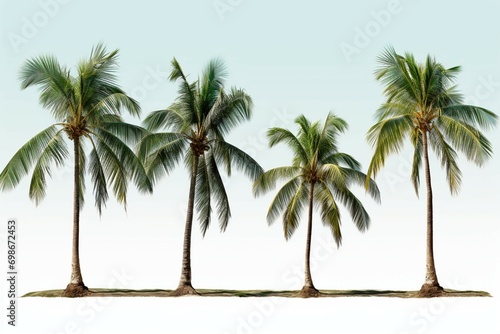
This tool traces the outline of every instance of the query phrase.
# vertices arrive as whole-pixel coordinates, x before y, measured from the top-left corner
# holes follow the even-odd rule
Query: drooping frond
[[[436,120],[435,124],[443,134],[447,141],[451,143],[454,147],[456,149],[464,154],[466,158],[480,166],[484,164],[486,160],[490,158],[492,154],[492,146],[488,139],[476,128],[468,124],[443,115]]]
[[[420,175],[420,170],[422,165],[423,153],[423,145],[422,134],[418,128],[413,128],[410,135],[410,140],[414,147],[412,163],[411,179],[414,187],[415,192],[419,197]]]
[[[32,86],[38,86],[40,92],[40,96],[39,100],[41,105],[45,108],[49,109],[58,122],[63,121],[76,110],[77,104],[73,87],[73,79],[70,75],[69,70],[60,65],[56,58],[52,56],[42,56],[28,60],[22,68],[20,76],[21,82],[21,88],[25,89]]]
[[[170,109],[153,111],[142,121],[147,130],[154,132],[163,129],[168,129],[171,127],[179,132],[183,132],[184,128],[188,123],[187,121],[177,108]]]
[[[93,148],[89,155],[90,159],[88,168],[93,184],[93,191],[95,199],[95,204],[98,210],[99,215],[102,215],[102,209],[105,205],[109,197],[107,186],[107,180],[106,175],[104,171],[105,167],[102,160],[103,157],[97,153],[97,146],[92,138],[90,138],[91,143]]]
[[[370,224],[370,218],[367,212],[359,199],[347,188],[343,188],[331,187],[331,190],[335,198],[344,205],[347,209],[354,223],[358,229],[362,232],[366,231]]]
[[[300,176],[294,177],[283,185],[275,196],[270,205],[268,210],[267,217],[267,221],[270,226],[283,212],[284,212],[294,196],[298,192],[300,187],[303,182]]]
[[[297,190],[288,203],[283,215],[283,224],[285,239],[288,240],[293,234],[299,225],[300,217],[302,213],[308,202],[308,198],[309,188],[308,184],[303,182],[299,184],[299,185]]]
[[[276,127],[268,130],[267,134],[269,141],[269,147],[273,147],[279,143],[284,143],[288,145],[294,154],[294,164],[303,164],[308,162],[308,156],[304,148],[301,144],[296,136],[290,131],[286,129]]]
[[[262,167],[249,155],[240,149],[224,141],[220,140],[216,140],[212,146],[213,152],[218,162],[231,165],[231,167],[225,166],[230,170],[234,166],[237,170],[241,171],[249,178],[253,181],[260,175],[263,173]]]
[[[186,139],[182,134],[176,133],[152,133],[144,137],[137,148],[139,161],[142,161],[149,179],[152,184],[157,183],[163,176],[167,175],[172,171],[182,158],[185,153],[188,143]]]
[[[211,182],[208,169],[205,155],[199,156],[196,179],[196,185],[195,206],[198,214],[198,218],[202,234],[204,236],[210,225],[212,208],[211,203]]]
[[[50,159],[49,154],[56,163],[61,164],[63,159],[67,154],[67,148],[65,151],[65,146],[56,139],[53,138],[58,136],[58,130],[56,126],[52,125],[47,128],[36,135],[31,139],[17,151],[0,174],[0,191],[8,190],[12,189],[19,184],[21,178],[28,174],[32,166],[36,164],[45,151],[46,159]],[[45,162],[41,163],[45,165]],[[50,146],[53,148],[48,148]]]
[[[374,153],[367,172],[367,177],[375,177],[384,164],[387,157],[391,154],[399,153],[403,146],[405,138],[412,128],[412,121],[410,117],[406,116],[402,116],[400,117],[389,118],[380,121],[370,128],[367,135],[367,139],[370,145],[375,148],[375,153]]]
[[[498,116],[492,112],[486,109],[480,107],[468,105],[451,105],[447,107],[442,109],[443,116],[448,117],[462,123],[467,124],[474,127],[478,127],[485,130],[490,130],[494,128],[497,124]]]
[[[124,121],[114,121],[112,122],[103,122],[101,125],[102,129],[106,130],[115,136],[119,138],[128,145],[133,146],[137,145],[141,140],[142,138],[146,136],[147,132],[145,129],[140,126],[135,125],[123,122]]]
[[[316,205],[319,208],[322,222],[325,226],[329,227],[332,233],[332,235],[338,247],[342,244],[341,221],[341,217],[340,210],[330,189],[327,183],[323,181],[321,181],[316,184],[314,197]]]
[[[86,172],[87,168],[87,158],[86,158],[84,142],[85,141],[81,140],[79,142],[79,189],[79,201],[80,209],[82,209],[84,205],[85,201],[86,186],[85,179]]]
[[[229,220],[231,216],[231,212],[229,204],[229,199],[227,194],[225,188],[216,160],[211,152],[208,152],[207,157],[207,162],[208,174],[210,178],[212,186],[211,187],[211,195],[215,201],[215,204],[217,209],[219,225],[221,231],[224,232],[228,225]]]
[[[283,167],[280,167],[269,170],[263,173],[258,177],[254,183],[253,188],[253,193],[256,197],[264,194],[275,188],[278,181],[293,178],[302,175],[302,168],[295,166],[287,166]]]
[[[37,205],[42,201],[46,194],[46,176],[51,176],[51,165],[54,163],[57,167],[61,167],[64,163],[69,154],[66,144],[61,135],[61,130],[59,130],[50,140],[41,153],[37,160],[35,167],[34,167],[30,184],[29,195],[30,199],[34,200]]]
[[[458,167],[457,160],[458,157],[455,151],[446,141],[443,134],[442,134],[437,126],[430,133],[430,138],[431,146],[441,162],[441,164],[444,168],[446,173],[447,179],[451,193],[455,195],[458,194],[460,187],[461,183],[461,179],[462,173]]]

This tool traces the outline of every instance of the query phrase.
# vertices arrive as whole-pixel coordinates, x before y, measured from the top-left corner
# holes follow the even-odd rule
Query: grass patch
[[[201,297],[281,297],[298,298],[300,290],[236,290],[214,289],[198,289],[197,291]],[[339,297],[384,297],[407,298],[418,298],[418,291],[377,290],[366,289],[368,290],[320,290],[321,294],[318,298]],[[137,290],[125,289],[106,289],[97,288],[89,289],[91,293],[90,297],[171,297],[170,293],[174,290],[150,289]],[[443,297],[491,297],[490,293],[483,291],[474,291],[468,290],[464,291],[448,289],[444,289]],[[28,293],[21,297],[61,297],[63,290],[45,290]]]

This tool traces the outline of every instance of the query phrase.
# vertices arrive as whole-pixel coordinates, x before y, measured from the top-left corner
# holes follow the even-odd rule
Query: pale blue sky
[[[167,106],[175,99],[177,86],[167,81],[170,61],[175,56],[193,81],[209,59],[220,56],[226,62],[229,75],[228,84],[244,88],[253,98],[255,104],[253,121],[241,125],[229,139],[250,153],[266,168],[288,164],[290,155],[287,148],[280,146],[268,151],[264,134],[269,126],[293,127],[293,118],[303,113],[313,120],[322,120],[330,110],[349,122],[351,130],[340,138],[341,149],[359,159],[366,168],[372,152],[365,140],[365,133],[373,122],[373,114],[383,99],[381,85],[374,80],[376,58],[385,47],[392,45],[400,54],[408,50],[421,60],[430,53],[447,67],[459,65],[464,69],[456,81],[467,100],[497,112],[500,100],[500,30],[497,17],[500,7],[499,1],[262,1],[240,0],[168,1],[86,1],[70,0],[2,1],[0,5],[1,24],[0,101],[0,168],[30,137],[52,123],[50,113],[39,106],[37,89],[20,90],[18,76],[21,65],[30,57],[51,53],[70,68],[88,54],[94,44],[103,42],[111,49],[120,48],[118,77],[123,88],[141,102],[144,114]],[[468,243],[477,256],[490,254],[477,246],[499,242],[485,238],[498,234],[498,201],[500,135],[490,132],[496,155],[482,170],[461,159],[464,182],[460,196],[451,198],[436,160],[432,161],[436,206],[436,241],[454,237],[468,241],[460,248],[461,240],[451,250],[438,246],[441,263],[451,261],[458,267],[460,256],[466,256]],[[402,156],[392,158],[377,179],[382,195],[382,205],[376,205],[367,196],[365,203],[373,219],[372,229],[363,236],[354,229],[347,214],[344,215],[344,247],[372,242],[376,249],[377,240],[396,245],[399,237],[416,243],[401,252],[416,250],[418,261],[423,261],[425,202],[417,199],[407,177],[408,149]],[[105,233],[102,224],[172,224],[180,228],[172,237],[181,241],[188,182],[186,170],[181,165],[172,176],[160,182],[153,196],[140,196],[131,188],[127,215],[111,198],[100,222],[89,190],[81,224],[94,226],[96,233]],[[70,199],[71,165],[54,173],[53,181],[49,181],[46,200],[37,208],[28,198],[28,177],[14,191],[0,194],[0,218],[15,216],[26,225],[50,222],[61,236],[57,226],[70,223],[72,206]],[[205,239],[240,238],[272,238],[278,244],[284,243],[279,221],[269,229],[265,222],[265,214],[272,195],[252,200],[250,182],[236,173],[228,184],[233,216],[226,235],[220,236],[215,223]],[[295,235],[299,255],[303,250],[304,224]],[[423,279],[424,262],[416,262],[418,273],[414,285]],[[148,238],[148,227],[137,232],[137,238]],[[325,235],[328,231],[317,223],[317,235]],[[482,262],[481,275],[489,275],[487,264]],[[193,232],[199,239],[199,229]]]

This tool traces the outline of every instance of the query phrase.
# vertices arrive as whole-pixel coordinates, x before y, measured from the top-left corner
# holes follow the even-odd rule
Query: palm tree
[[[73,143],[74,173],[74,194],[72,262],[71,279],[62,295],[70,297],[84,296],[89,293],[83,281],[80,265],[79,250],[79,221],[80,211],[84,203],[85,184],[84,180],[85,172],[89,173],[92,180],[96,206],[100,215],[108,197],[108,185],[112,185],[112,191],[119,202],[125,205],[129,178],[132,178],[138,188],[142,191],[151,191],[152,187],[139,160],[127,145],[139,141],[144,131],[139,127],[124,123],[121,118],[121,110],[125,109],[134,116],[139,116],[140,108],[137,102],[128,96],[117,86],[115,73],[118,49],[108,53],[101,43],[93,48],[90,57],[78,64],[76,76],[72,76],[67,68],[60,65],[54,56],[41,56],[27,61],[21,71],[21,89],[36,86],[40,89],[40,105],[50,110],[56,122],[36,135],[17,151],[0,175],[0,191],[14,188],[20,181],[33,168],[29,192],[29,197],[38,205],[45,196],[46,180],[51,174],[51,166],[61,167],[70,155],[64,135]],[[92,149],[87,157],[83,146],[86,141],[90,143]]]
[[[490,129],[495,125],[497,116],[490,111],[480,107],[462,104],[463,98],[452,84],[461,67],[446,68],[428,55],[424,64],[417,63],[412,54],[407,53],[403,56],[398,55],[393,48],[387,48],[378,59],[381,66],[375,71],[376,78],[385,85],[384,94],[388,97],[376,113],[377,123],[368,130],[367,139],[375,150],[367,174],[369,176],[375,176],[383,166],[387,157],[398,152],[402,149],[405,139],[409,139],[413,147],[413,158],[411,178],[415,191],[418,196],[422,163],[424,168],[427,196],[427,227],[426,272],[425,281],[420,290],[420,296],[439,296],[443,290],[439,284],[435,268],[433,248],[433,198],[429,160],[429,147],[434,151],[445,170],[450,191],[455,196],[459,191],[462,175],[457,163],[457,150],[463,153],[467,159],[480,166],[492,155],[491,144],[477,128]]]
[[[191,258],[190,254],[193,216],[195,207],[203,236],[210,226],[213,201],[215,204],[220,228],[223,232],[228,224],[231,213],[227,195],[220,172],[220,166],[224,167],[230,176],[233,165],[253,180],[262,173],[262,169],[258,163],[243,151],[225,141],[225,137],[237,124],[250,119],[252,111],[252,100],[243,90],[234,88],[227,93],[224,89],[225,70],[223,62],[217,59],[210,61],[199,80],[189,83],[180,65],[175,58],[171,61],[172,69],[169,80],[179,82],[179,96],[168,109],[155,111],[148,115],[144,122],[145,127],[152,133],[143,138],[139,148],[139,157],[145,162],[149,177],[153,183],[157,182],[163,175],[170,172],[180,160],[184,159],[186,165],[190,170],[190,183],[184,237],[182,267],[179,287],[171,294],[177,296],[189,294],[197,294],[191,284]],[[162,128],[169,132],[156,132]]]
[[[365,231],[369,226],[370,218],[359,199],[348,188],[353,184],[364,186],[366,175],[360,171],[361,165],[352,156],[338,151],[337,137],[347,129],[347,122],[329,113],[324,124],[312,123],[302,115],[294,121],[299,127],[298,136],[292,134],[289,130],[281,128],[272,128],[268,131],[269,145],[273,147],[279,143],[285,143],[290,147],[294,154],[291,166],[278,167],[265,172],[256,180],[253,187],[254,195],[259,196],[275,188],[278,180],[287,180],[284,186],[278,191],[269,208],[267,216],[268,224],[272,224],[283,211],[282,219],[285,239],[289,239],[293,234],[298,226],[300,217],[304,208],[308,206],[308,220],[305,262],[305,282],[300,295],[306,298],[320,295],[313,283],[310,267],[310,255],[312,231],[313,207],[319,209],[323,224],[329,227],[338,246],[342,243],[342,236],[340,227],[341,221],[339,202],[346,206],[357,228],[361,231]],[[379,190],[374,182],[369,181],[368,192],[375,200],[380,201]]]

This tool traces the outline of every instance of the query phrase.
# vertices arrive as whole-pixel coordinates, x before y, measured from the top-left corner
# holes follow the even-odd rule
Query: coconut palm
[[[342,237],[340,226],[341,218],[339,204],[346,206],[357,228],[361,231],[365,231],[369,226],[370,218],[361,202],[349,189],[352,184],[364,186],[366,175],[360,171],[361,165],[352,156],[338,151],[337,139],[339,134],[344,132],[348,126],[344,120],[329,113],[324,124],[312,123],[303,115],[298,117],[294,122],[300,127],[297,135],[284,128],[272,128],[267,132],[270,148],[281,142],[287,144],[293,152],[293,158],[292,165],[271,169],[262,174],[255,182],[253,187],[254,195],[259,196],[275,188],[278,181],[282,180],[286,182],[273,199],[268,211],[267,218],[268,224],[274,223],[281,213],[285,239],[289,239],[298,227],[301,214],[306,206],[308,210],[308,220],[305,259],[305,282],[300,294],[303,298],[320,295],[313,283],[310,267],[310,255],[312,231],[313,210],[314,206],[319,210],[323,224],[330,228],[337,245],[341,245]],[[375,200],[380,201],[379,190],[374,182],[369,181],[368,192]]]
[[[0,175],[0,190],[12,189],[33,169],[28,196],[38,205],[45,197],[47,176],[51,176],[51,168],[63,166],[70,155],[65,137],[73,143],[74,175],[74,194],[72,262],[71,279],[63,295],[74,297],[89,294],[83,280],[80,266],[79,249],[79,241],[80,211],[84,203],[85,182],[84,177],[86,173],[90,174],[92,180],[95,203],[100,215],[108,197],[108,186],[112,186],[112,191],[120,203],[126,204],[126,196],[129,179],[132,178],[137,187],[142,191],[151,191],[151,185],[139,160],[126,143],[132,144],[140,139],[144,131],[139,127],[124,123],[120,117],[122,109],[135,116],[139,116],[140,108],[137,102],[128,96],[117,86],[115,73],[118,50],[107,52],[101,43],[93,48],[89,58],[78,63],[76,77],[53,56],[41,56],[27,61],[22,68],[20,79],[22,89],[37,85],[40,91],[40,104],[51,112],[56,122],[36,135],[17,151]],[[89,143],[91,148],[90,153],[86,154],[84,147],[85,142]]]
[[[225,137],[237,124],[250,119],[252,112],[252,100],[242,89],[231,88],[229,92],[224,91],[224,81],[226,74],[223,62],[217,59],[210,61],[204,71],[201,78],[191,84],[175,58],[171,62],[172,68],[170,80],[179,83],[179,96],[169,108],[152,112],[144,121],[145,127],[152,133],[144,137],[139,148],[139,155],[145,162],[149,177],[154,184],[164,175],[172,171],[178,162],[183,159],[190,172],[190,183],[184,237],[182,267],[179,286],[172,294],[177,296],[196,293],[191,282],[191,258],[190,254],[193,216],[196,208],[202,233],[204,236],[210,225],[212,208],[215,204],[220,228],[223,232],[228,224],[231,214],[227,193],[220,172],[222,166],[230,176],[233,166],[240,170],[253,180],[261,173],[262,169],[257,162],[243,151],[225,141]],[[168,132],[157,132],[162,129]]]
[[[413,158],[411,178],[417,197],[419,192],[420,170],[423,164],[424,168],[427,197],[427,227],[426,272],[425,281],[420,290],[422,296],[440,295],[443,290],[438,281],[434,260],[433,243],[433,197],[429,158],[429,148],[433,150],[445,170],[450,191],[454,196],[459,192],[462,175],[457,163],[457,151],[462,152],[467,159],[481,167],[492,154],[491,144],[478,128],[489,129],[495,125],[497,116],[490,111],[480,107],[462,104],[463,99],[453,84],[454,79],[460,71],[460,67],[446,68],[429,55],[424,63],[418,63],[412,54],[398,55],[393,48],[387,48],[378,59],[381,66],[375,72],[376,78],[385,85],[386,102],[381,105],[376,114],[376,124],[369,129],[367,139],[375,150],[367,173],[369,177],[377,174],[383,166],[388,156],[400,152],[407,138],[413,146]]]

